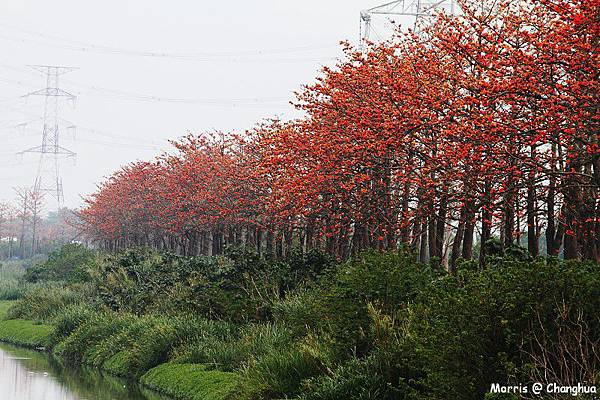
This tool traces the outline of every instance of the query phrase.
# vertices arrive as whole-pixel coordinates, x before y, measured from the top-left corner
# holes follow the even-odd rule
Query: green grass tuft
[[[158,392],[166,394],[180,400],[228,400],[237,398],[237,391],[240,378],[237,374],[213,370],[207,370],[205,366],[200,364],[163,364],[148,371],[141,379],[142,384]]]

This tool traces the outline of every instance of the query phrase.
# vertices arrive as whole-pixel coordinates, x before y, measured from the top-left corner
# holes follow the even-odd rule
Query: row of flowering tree
[[[176,151],[150,162],[138,162],[125,167],[100,186],[82,212],[87,234],[111,250],[133,245],[149,245],[186,254],[219,254],[227,244],[242,244],[281,256],[295,247],[319,248],[342,259],[365,248],[389,249],[412,248],[421,261],[437,257],[453,269],[458,258],[485,257],[486,242],[496,236],[504,248],[520,243],[534,256],[542,252],[571,258],[600,259],[600,209],[599,86],[600,3],[596,0],[462,0],[460,16],[440,15],[417,33],[400,34],[393,40],[359,52],[345,44],[346,58],[333,68],[324,68],[318,79],[298,93],[297,107],[306,112],[303,120],[267,122],[241,135],[216,134],[186,137],[174,143]]]

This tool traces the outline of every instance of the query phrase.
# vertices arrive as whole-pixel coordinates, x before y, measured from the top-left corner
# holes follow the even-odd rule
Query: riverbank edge
[[[0,321],[0,341],[36,350],[44,351],[48,348],[54,327],[49,325],[42,324],[38,324],[32,321],[17,319]]]
[[[207,370],[203,364],[181,364],[165,363],[152,368],[139,378],[131,378],[141,385],[160,394],[168,396],[176,400],[230,400],[237,392],[237,387],[231,384],[236,374],[221,371]],[[54,331],[54,326],[21,319],[4,319],[12,301],[0,301],[0,342],[3,342],[42,352],[51,352],[50,340]],[[95,367],[114,376],[124,377],[113,373],[108,369]]]

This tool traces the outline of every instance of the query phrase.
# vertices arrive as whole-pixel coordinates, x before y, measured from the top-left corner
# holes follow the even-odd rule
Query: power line
[[[137,50],[96,44],[64,38],[14,26],[4,23],[0,23],[0,28],[18,32],[27,36],[25,37],[15,37],[0,33],[0,39],[23,43],[27,42],[39,45],[80,52],[113,55],[132,56],[150,58],[159,58],[194,61],[215,62],[280,62],[284,63],[326,61],[331,61],[332,57],[293,58],[265,59],[265,56],[311,52],[317,50],[339,48],[339,44],[321,45],[313,45],[273,49],[215,52],[177,52]]]
[[[265,97],[215,98],[198,98],[170,97],[159,95],[145,94],[86,84],[70,80],[63,81],[75,87],[83,88],[88,90],[80,90],[74,93],[79,95],[84,94],[106,98],[112,100],[122,100],[138,102],[163,103],[186,104],[206,105],[213,106],[269,108],[289,106],[289,98],[281,96]],[[29,82],[20,80],[12,80],[0,77],[0,81],[15,84],[21,86],[31,87],[36,85]],[[0,65],[2,68],[15,70],[22,72],[18,68],[6,65]]]
[[[112,141],[103,141],[91,139],[77,139],[74,141],[100,145],[113,148],[120,148],[133,149],[157,151],[162,151],[163,149],[157,146],[138,144],[137,145],[129,143],[120,143]]]
[[[76,129],[86,131],[95,135],[98,135],[114,139],[117,139],[139,143],[139,139],[126,135],[117,134],[103,130],[92,128],[86,127],[79,124]],[[159,146],[168,144],[168,141],[165,140],[163,143],[159,143],[152,141],[148,142],[154,145]]]
[[[43,121],[43,117],[40,117],[33,113],[10,106],[5,106],[5,108],[33,117],[32,119],[24,122],[18,121],[7,121],[3,124],[0,124],[0,130],[13,130],[16,128],[23,128],[32,123]],[[139,144],[139,138],[136,138],[129,135],[119,134],[100,129],[85,126],[81,124],[77,126],[77,131],[85,131],[97,136],[103,136],[108,138],[134,142]],[[58,119],[67,129],[71,128],[75,128],[74,123],[62,117],[58,117]],[[159,149],[159,146],[169,144],[166,140],[161,143],[150,141],[153,150]],[[33,136],[30,134],[22,134],[17,137],[12,136],[12,139],[19,139]],[[8,137],[8,135],[0,136],[0,138]],[[93,141],[87,140],[90,143],[98,143]],[[101,143],[102,144],[109,144],[109,142]],[[126,144],[126,146],[131,146],[131,144]],[[146,146],[144,147],[147,149],[150,147]],[[21,96],[16,98],[22,98]]]
[[[146,102],[178,103],[193,104],[222,105],[247,105],[271,103],[280,103],[289,99],[286,97],[264,97],[260,98],[256,97],[244,98],[196,98],[168,97],[155,95],[143,94],[115,89],[101,87],[94,85],[88,85],[72,81],[66,81],[70,84],[77,87],[81,87],[101,93],[110,98],[116,98]]]

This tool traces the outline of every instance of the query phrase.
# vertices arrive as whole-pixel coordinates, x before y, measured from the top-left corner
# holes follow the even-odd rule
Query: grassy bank
[[[131,316],[124,318],[108,314],[100,315],[88,310],[81,312],[80,316],[89,311],[86,315],[95,320],[84,325],[73,331],[70,340],[59,341],[60,333],[55,333],[55,326],[22,319],[5,319],[11,306],[15,305],[15,301],[0,301],[0,341],[30,348],[46,348],[55,344],[54,352],[68,361],[80,356],[81,362],[98,367],[117,376],[139,378],[143,374],[140,381],[144,386],[177,399],[202,400],[221,400],[234,399],[240,378],[237,374],[212,370],[201,364],[157,364],[167,356],[162,354],[170,347],[168,341],[174,341],[175,324],[169,326],[170,321],[157,318],[138,318]],[[70,314],[56,321],[56,326],[64,329],[66,324],[76,322],[78,319],[66,321],[78,312],[73,309]],[[74,347],[84,341],[92,347],[88,349]],[[101,331],[107,333],[107,337],[103,338],[98,335]]]
[[[11,301],[0,301],[0,341],[2,341],[30,348],[46,348],[50,343],[50,339],[54,330],[53,326],[45,324],[41,324],[31,321],[20,319],[5,319],[9,309],[15,303]]]
[[[49,325],[38,324],[31,321],[15,319],[17,320],[6,320],[0,322],[0,340],[5,342],[27,347],[32,348],[46,348],[50,343],[50,338],[53,331],[53,327]]]

